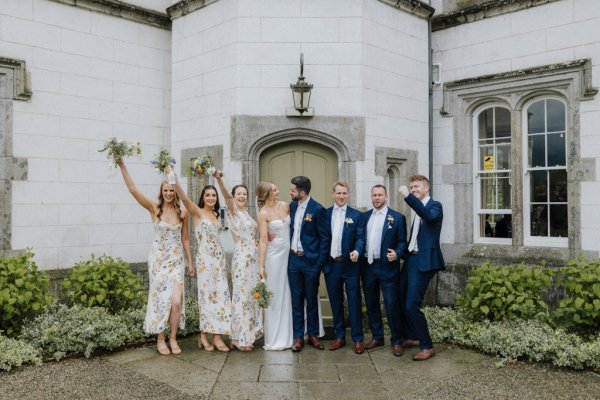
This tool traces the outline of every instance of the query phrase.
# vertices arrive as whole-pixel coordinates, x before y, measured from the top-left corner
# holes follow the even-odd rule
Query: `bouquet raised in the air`
[[[195,158],[191,161],[189,171],[191,177],[201,178],[206,175],[210,176],[214,174],[217,170],[213,165],[212,161],[209,156],[205,155],[205,156]],[[223,176],[223,173],[221,171],[220,176]]]
[[[273,292],[267,289],[266,282],[263,277],[252,290],[251,293],[254,300],[258,302],[259,307],[264,308],[268,308],[270,304],[271,299],[273,295]]]
[[[105,143],[103,148],[97,151],[102,152],[107,151],[107,158],[111,160],[112,166],[116,168],[118,162],[127,156],[131,156],[135,155],[140,157],[142,151],[140,142],[138,141],[132,144],[130,144],[126,141],[122,139],[118,139],[115,137],[113,137]]]
[[[165,169],[169,166],[173,167],[176,163],[175,159],[171,157],[169,150],[165,149],[166,148],[161,148],[159,152],[156,156],[154,160],[151,161],[151,164],[154,165],[156,172],[160,173],[160,174],[164,173]]]

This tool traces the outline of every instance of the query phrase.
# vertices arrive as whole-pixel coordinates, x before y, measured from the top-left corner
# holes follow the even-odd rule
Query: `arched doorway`
[[[281,192],[281,199],[290,202],[289,192],[290,180],[293,176],[302,175],[309,177],[311,181],[311,197],[327,208],[334,203],[331,194],[331,186],[338,178],[338,159],[336,153],[328,147],[312,142],[301,140],[295,140],[274,145],[268,148],[260,154],[259,163],[259,179],[273,181]],[[332,325],[332,315],[324,280],[322,275],[319,293],[325,325]]]

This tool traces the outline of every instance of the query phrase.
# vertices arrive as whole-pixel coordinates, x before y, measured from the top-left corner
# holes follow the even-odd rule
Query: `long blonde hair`
[[[256,191],[258,211],[259,210],[264,207],[266,203],[272,194],[272,191],[274,183],[270,181],[261,181],[257,184]]]
[[[157,217],[160,221],[161,216],[163,212],[164,198],[162,194],[163,186],[166,185],[171,185],[166,181],[161,182],[158,198],[158,204]],[[180,201],[176,191],[174,193],[174,206],[179,223],[182,221]]]

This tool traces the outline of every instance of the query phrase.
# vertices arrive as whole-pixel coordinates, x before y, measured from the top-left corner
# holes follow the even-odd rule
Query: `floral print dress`
[[[219,334],[231,334],[231,299],[225,265],[225,258],[219,235],[221,227],[203,218],[195,230],[197,242],[197,252],[196,256],[198,287],[198,299],[200,319],[199,326],[201,332]]]
[[[228,210],[227,214],[229,225],[235,244],[232,260],[232,329],[231,336],[232,340],[237,340],[240,346],[251,346],[262,334],[262,313],[257,301],[253,299],[251,291],[256,285],[259,279],[257,231],[257,224],[246,211],[236,210],[232,213]]]
[[[172,225],[158,219],[154,226],[154,238],[148,259],[149,277],[149,287],[148,302],[144,324],[144,329],[146,333],[157,334],[163,332],[168,327],[174,285],[181,284],[183,290],[184,276],[184,253],[181,238],[181,222]],[[179,327],[185,329],[185,309],[182,301],[182,312]]]

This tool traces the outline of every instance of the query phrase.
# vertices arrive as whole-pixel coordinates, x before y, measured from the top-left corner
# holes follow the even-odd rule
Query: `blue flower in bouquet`
[[[156,156],[154,160],[151,161],[151,163],[155,168],[157,172],[162,174],[168,166],[174,167],[176,163],[175,159],[171,157],[170,152],[165,148],[161,148],[159,152]]]
[[[192,160],[190,164],[189,171],[190,177],[202,178],[207,175],[209,176],[214,174],[217,169],[213,165],[212,161],[209,156],[205,155],[206,156],[198,157]],[[220,176],[223,176],[223,173],[221,171]]]

